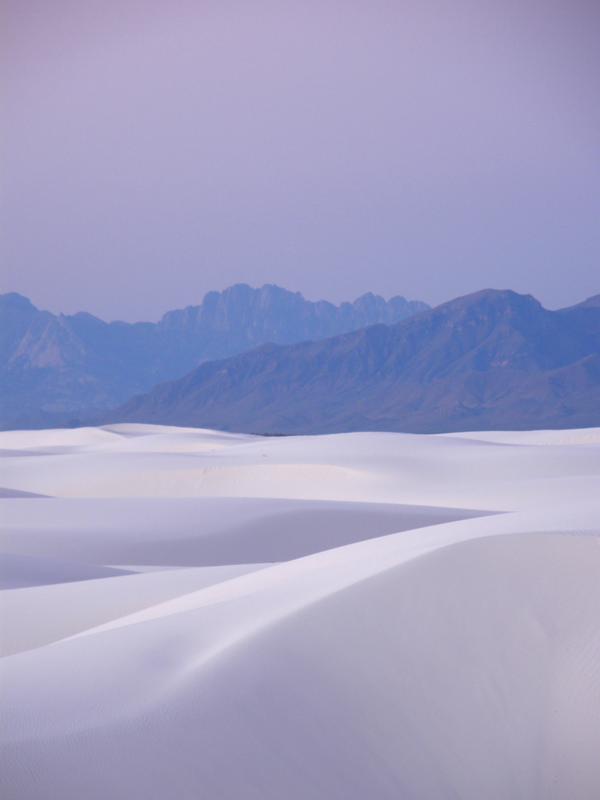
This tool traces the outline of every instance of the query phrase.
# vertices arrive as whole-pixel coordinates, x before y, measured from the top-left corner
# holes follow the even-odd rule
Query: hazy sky
[[[550,307],[570,304],[600,291],[600,7],[598,0],[313,0],[265,2],[261,0],[3,0],[3,96],[2,289],[26,293],[36,304],[57,311],[88,310],[106,318],[155,318],[166,309],[199,302],[205,291],[238,282],[275,282],[314,298],[349,299],[369,289],[387,296],[398,293],[434,303],[487,286],[531,292]]]

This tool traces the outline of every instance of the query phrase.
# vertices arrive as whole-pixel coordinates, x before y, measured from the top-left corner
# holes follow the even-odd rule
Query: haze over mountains
[[[26,297],[13,293],[0,296],[0,379],[3,389],[0,405],[0,428],[49,426],[72,423],[83,415],[91,415],[123,403],[134,395],[148,390],[159,383],[180,377],[204,361],[232,356],[267,342],[285,344],[328,337],[378,323],[394,323],[427,308],[427,304],[398,297],[387,300],[367,293],[351,303],[310,302],[301,296],[271,284],[257,289],[238,283],[222,292],[209,292],[201,304],[169,312],[157,323],[105,322],[87,313],[67,316],[37,309]]]
[[[600,295],[570,308],[550,312],[531,296],[489,289],[429,309],[426,304],[396,296],[388,301],[371,293],[339,306],[324,301],[314,302],[272,284],[257,289],[241,284],[206,295],[201,305],[169,312],[157,323],[105,322],[84,312],[67,317],[40,310],[16,293],[0,296],[0,376],[3,387],[0,422],[2,428],[48,427],[103,421],[129,421],[207,427],[246,432],[293,434],[367,430],[430,432],[499,428],[576,427],[600,424]]]
[[[580,427],[600,425],[600,304],[598,296],[571,308],[549,312],[534,297],[507,291],[486,290],[454,300],[394,325],[377,325],[322,341],[285,346],[267,345],[230,359],[203,364],[187,376],[129,402],[113,414],[112,420],[198,426],[259,433],[312,433],[369,430],[428,432],[468,430]]]

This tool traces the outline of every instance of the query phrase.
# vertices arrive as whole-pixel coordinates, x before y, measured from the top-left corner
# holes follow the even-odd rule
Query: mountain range
[[[365,430],[428,432],[468,430],[579,427],[600,425],[600,295],[572,307],[554,311],[545,309],[534,297],[509,291],[485,290],[443,304],[392,325],[378,324],[331,338],[284,346],[269,344],[231,358],[204,363],[182,379],[164,384],[124,405],[110,415],[110,420],[148,422],[216,428],[243,432],[293,434]]]
[[[160,383],[181,377],[205,361],[230,357],[268,342],[285,344],[334,336],[376,323],[392,324],[428,308],[426,304],[395,296],[388,301],[369,292],[351,303],[310,302],[300,295],[272,285],[256,289],[241,283],[220,292],[208,292],[201,304],[166,313],[158,323],[105,322],[89,314],[57,315],[36,308],[27,298],[15,293],[0,295],[0,428],[37,427],[71,424],[101,413]]]

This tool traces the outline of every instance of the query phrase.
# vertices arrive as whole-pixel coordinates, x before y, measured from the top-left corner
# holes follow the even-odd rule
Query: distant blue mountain
[[[513,429],[600,426],[600,295],[576,306],[558,311],[545,310],[536,299],[509,291],[488,290],[462,297],[392,325],[377,325],[324,340],[285,346],[266,345],[236,357],[203,364],[182,379],[165,384],[115,410],[110,419],[200,426],[261,433],[309,433],[364,430],[431,432],[483,429]]]
[[[388,301],[373,294],[365,294],[352,303],[310,302],[300,295],[272,285],[256,289],[240,283],[221,292],[209,292],[200,305],[169,312],[157,323],[107,323],[89,314],[57,315],[37,309],[27,298],[13,293],[0,296],[0,428],[37,427],[72,422],[124,402],[135,394],[147,391],[158,383],[180,377],[206,360],[232,356],[267,342],[286,344],[323,338],[358,329],[374,323],[393,323],[428,308],[426,304],[395,297]]]

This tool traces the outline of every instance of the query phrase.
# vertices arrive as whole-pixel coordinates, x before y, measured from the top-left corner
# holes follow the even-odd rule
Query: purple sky
[[[3,0],[4,144],[2,254],[2,290],[21,291],[42,307],[69,312],[83,308],[106,318],[153,319],[169,308],[199,302],[205,291],[240,281],[256,284],[275,282],[313,298],[348,299],[369,289],[387,296],[398,293],[434,303],[487,286],[531,292],[550,307],[568,305],[600,290],[600,4],[595,0],[474,0],[239,2],[224,0]]]

